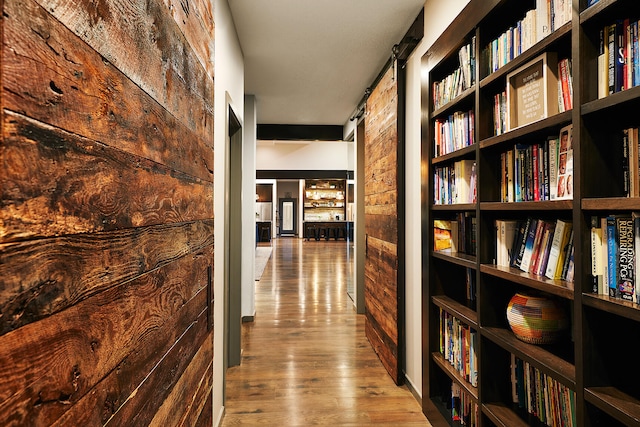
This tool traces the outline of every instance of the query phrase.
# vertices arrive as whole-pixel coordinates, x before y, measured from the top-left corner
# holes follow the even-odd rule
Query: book
[[[590,232],[591,254],[591,268],[592,292],[596,294],[603,294],[603,276],[602,253],[602,230],[599,217],[593,214],[590,219]]]
[[[549,167],[548,165],[549,185],[549,200],[555,200],[557,197],[557,178],[558,174],[557,163],[559,140],[556,136],[548,139],[548,159]]]
[[[548,261],[551,244],[553,236],[555,229],[555,223],[547,220],[546,224],[547,226],[544,233],[543,238],[540,249],[541,254],[540,256],[541,258],[538,264],[535,274],[543,276],[545,274]]]
[[[607,62],[608,50],[608,45],[605,41],[605,32],[604,28],[599,31],[599,48],[597,61],[598,89],[598,98],[605,98],[608,94],[608,66]]]
[[[572,134],[573,125],[571,124],[560,129],[558,154],[557,173],[557,188],[556,199],[573,199],[573,193],[573,132]]]
[[[634,250],[634,230],[633,219],[631,215],[617,215],[616,222],[618,251],[617,258],[617,294],[623,300],[633,301],[635,292],[634,285],[634,265],[635,261]]]
[[[636,212],[632,212],[633,225],[634,229],[634,259],[634,286],[635,284],[635,278],[638,277],[638,273],[640,270],[640,213]],[[640,304],[640,287],[635,285],[634,294],[634,301],[636,304]]]
[[[616,54],[616,26],[614,25],[616,24],[605,26],[605,34],[608,54],[607,59],[608,90],[608,96],[616,92]]]
[[[615,86],[614,91],[619,92],[625,90],[624,79],[625,49],[626,51],[624,32],[623,21],[618,19],[614,25],[615,43],[615,65],[614,69],[615,75]]]
[[[542,240],[546,229],[548,229],[548,225],[547,221],[539,220],[534,241],[533,249],[528,272],[532,274],[537,274],[537,269],[539,262],[541,251]]]
[[[536,219],[532,219],[528,231],[523,249],[523,253],[519,268],[525,272],[529,272],[530,264],[534,248],[534,245],[537,233],[539,233],[538,227],[541,226],[541,221]]]
[[[609,297],[616,298],[618,297],[617,281],[617,252],[618,246],[616,242],[616,237],[617,233],[616,226],[616,219],[614,215],[610,215],[606,217],[606,226],[607,266]]]
[[[510,264],[513,242],[518,229],[518,220],[496,220],[496,231],[497,235],[496,244],[496,265],[508,267]]]
[[[562,267],[561,260],[561,254],[565,246],[572,228],[572,223],[569,221],[557,219],[555,229],[551,245],[545,276],[550,279],[560,279],[559,275],[555,275],[558,268],[559,263]]]
[[[525,246],[533,218],[530,217],[525,220],[520,222],[518,226],[518,232],[514,238],[514,241],[512,247],[512,252],[511,267],[519,268],[522,263],[522,257],[524,253]]]

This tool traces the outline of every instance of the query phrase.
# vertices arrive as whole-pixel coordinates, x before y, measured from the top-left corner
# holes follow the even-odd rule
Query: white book
[[[558,261],[562,247],[562,242],[568,225],[566,221],[558,219],[556,225],[550,250],[545,276],[550,279],[555,279],[555,273]]]

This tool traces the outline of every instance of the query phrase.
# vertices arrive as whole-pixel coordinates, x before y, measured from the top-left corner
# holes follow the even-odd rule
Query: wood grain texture
[[[164,356],[122,406],[107,422],[104,426],[145,425],[160,425],[152,422],[154,416],[158,414],[162,416],[166,413],[160,409],[163,404],[173,403],[179,411],[180,407],[183,402],[174,402],[171,398],[171,391],[177,387],[191,360],[195,358],[200,362],[206,357],[209,362],[213,360],[213,349],[210,342],[206,345],[202,345],[207,339],[207,327],[206,314],[204,311],[197,321],[183,334],[178,342]],[[197,382],[193,384],[182,384],[190,387],[197,387]],[[173,416],[182,417],[182,413],[177,413]],[[199,352],[203,352],[200,356],[196,356]]]
[[[213,80],[209,77],[164,4],[158,0],[35,0],[46,10],[162,105],[181,122],[205,139],[213,134]]]
[[[167,322],[166,327],[156,329],[150,332],[147,341],[153,345],[142,346],[130,353],[113,369],[89,391],[74,404],[58,419],[52,425],[62,427],[70,425],[104,425],[113,415],[127,400],[136,389],[145,381],[145,377],[157,366],[159,354],[163,359],[181,338],[184,333],[192,328],[196,322],[203,322],[203,307],[206,307],[206,289],[200,289],[196,295],[179,311]]]
[[[364,283],[367,324],[365,330],[368,339],[385,367],[396,383],[402,382],[399,364],[400,332],[399,286],[398,275],[398,118],[398,84],[395,74],[395,67],[390,67],[367,99],[365,122],[365,165],[364,170],[365,184],[365,231],[367,238],[365,254],[365,274]]]
[[[122,228],[213,218],[213,188],[209,183],[149,161],[10,112],[5,112],[5,138],[0,153],[5,160],[5,166],[0,177],[3,193],[0,218],[0,237],[5,241],[29,238],[114,230]]]
[[[209,0],[164,0],[164,4],[169,10],[174,20],[178,26],[209,76],[214,78],[214,49],[213,36],[215,28],[213,17],[213,2]]]
[[[27,325],[0,337],[0,425],[47,425],[58,418],[91,389],[107,374],[117,368],[131,353],[147,347],[155,348],[154,331],[171,326],[170,319],[206,286],[207,278],[206,270],[212,259],[190,255],[128,283],[110,289],[47,318]],[[194,352],[200,347],[201,340],[188,347]],[[201,309],[206,320],[206,304]],[[206,335],[206,321],[202,321],[203,326]]]
[[[143,227],[112,232],[78,235],[0,245],[0,331],[1,335],[26,324],[36,321],[73,305],[93,295],[193,253],[213,259],[213,220],[200,221],[153,227]]]
[[[196,354],[191,359],[187,359],[188,365],[173,387],[170,392],[149,423],[150,426],[192,426],[199,415],[206,400],[207,395],[212,388],[213,372],[213,335],[209,335],[205,340]]]
[[[2,48],[6,51],[2,69],[3,77],[4,107],[71,132],[184,172],[207,181],[213,182],[213,150],[212,135],[201,136],[183,124],[123,74],[115,68],[32,0],[19,2],[11,1],[6,4],[4,17],[5,37]],[[174,143],[179,139],[181,146],[177,150]]]

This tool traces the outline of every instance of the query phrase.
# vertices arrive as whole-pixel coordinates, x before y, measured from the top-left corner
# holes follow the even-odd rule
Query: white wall
[[[257,145],[256,154],[256,166],[258,170],[353,170],[353,143],[341,141],[324,141],[320,142],[308,141],[268,141],[260,140]]]
[[[234,23],[232,19],[227,0],[215,0],[214,6],[215,26],[215,96],[214,151],[215,155],[214,168],[214,220],[216,248],[214,258],[214,294],[215,298],[214,319],[214,385],[213,389],[214,423],[218,425],[223,415],[224,359],[224,331],[227,327],[224,320],[224,256],[223,245],[224,239],[225,183],[225,150],[227,135],[227,113],[229,103],[244,128],[244,62]],[[255,188],[251,191],[255,199]]]
[[[242,256],[241,261],[243,268],[241,279],[241,314],[243,318],[255,318],[255,278],[253,273],[255,264],[255,204],[256,182],[255,174],[256,162],[257,109],[255,95],[245,95],[244,100],[243,155],[243,178],[242,186],[243,190],[242,199],[243,206],[242,219],[243,224],[242,247]]]
[[[405,166],[406,188],[406,214],[405,218],[406,236],[406,341],[406,377],[418,394],[422,396],[422,348],[421,344],[422,256],[421,233],[416,231],[421,229],[421,71],[421,59],[426,51],[467,4],[470,0],[427,0],[424,7],[425,23],[425,33],[423,39],[408,60],[407,67],[406,132],[406,162]]]

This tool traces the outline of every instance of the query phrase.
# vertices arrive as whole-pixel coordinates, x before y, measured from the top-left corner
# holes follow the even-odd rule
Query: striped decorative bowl
[[[568,316],[562,304],[557,300],[549,297],[520,293],[516,293],[511,299],[507,307],[507,319],[510,327],[517,338],[525,342],[533,344],[549,344],[555,342],[562,336],[569,326]]]

